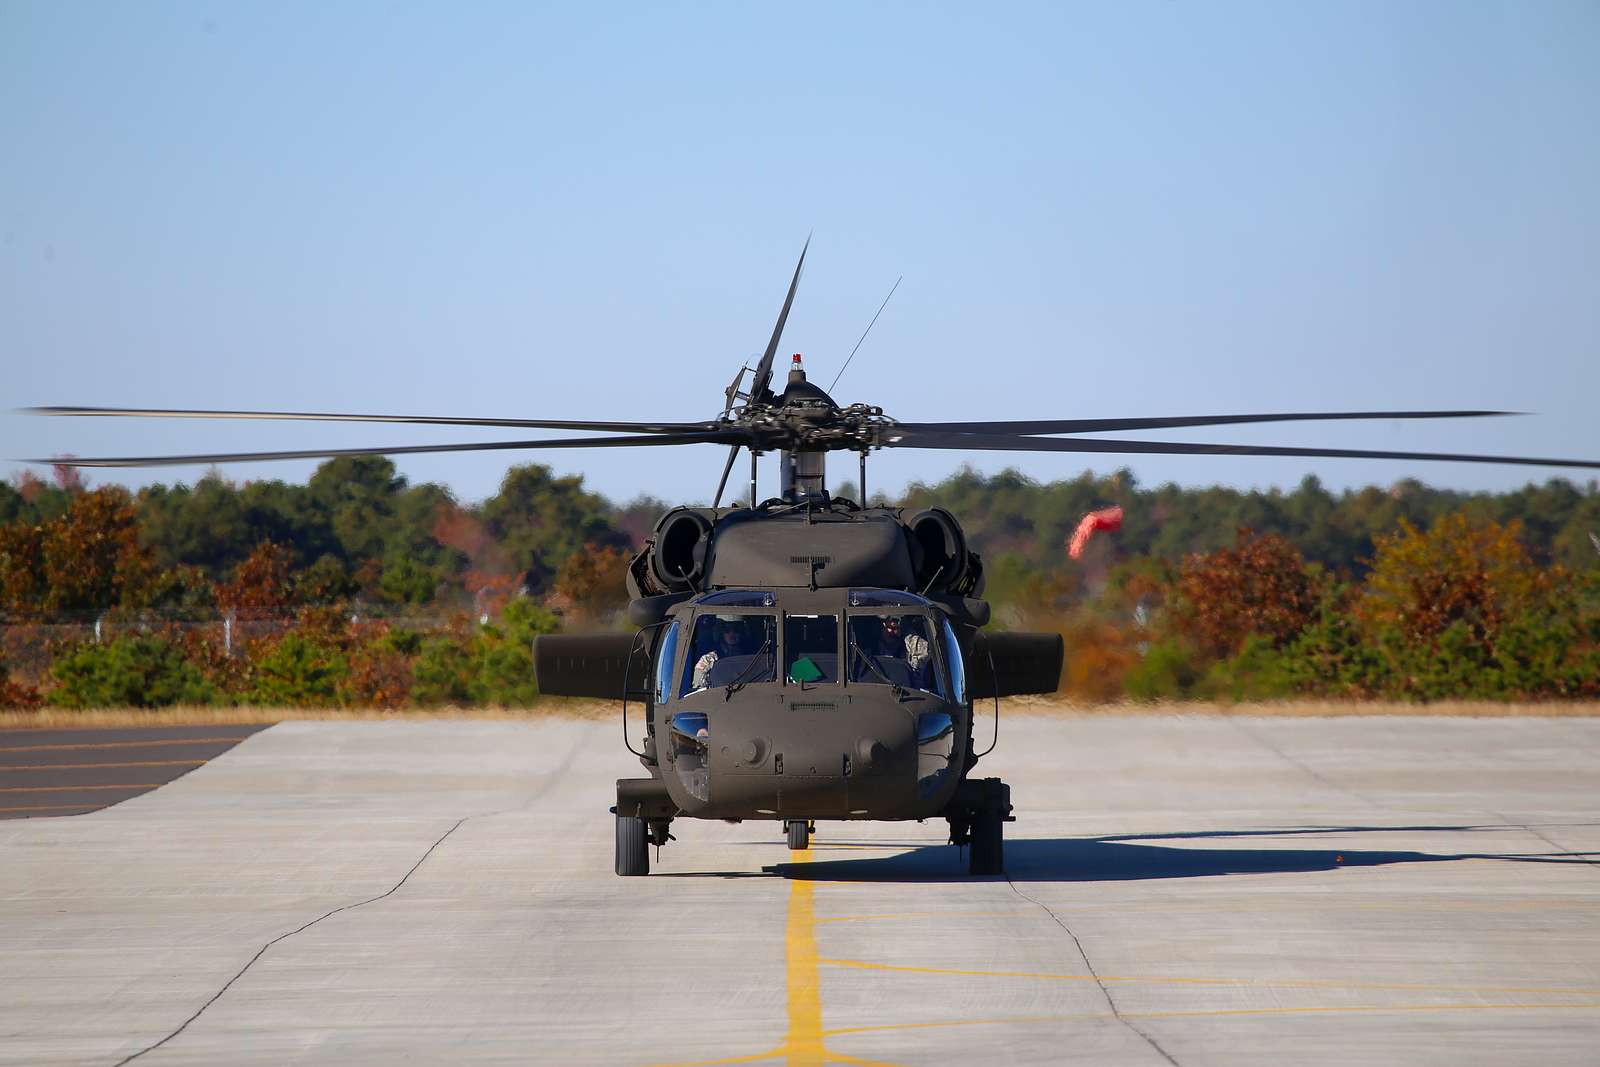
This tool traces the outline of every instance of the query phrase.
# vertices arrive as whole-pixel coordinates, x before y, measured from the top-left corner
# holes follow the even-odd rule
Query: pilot
[[[702,689],[708,686],[710,673],[719,659],[746,654],[744,622],[740,616],[717,616],[717,633],[714,647],[701,655],[694,663],[691,688]]]
[[[882,627],[885,647],[898,657],[903,649],[903,657],[912,672],[919,673],[923,665],[929,661],[931,654],[929,643],[925,638],[914,632],[905,633],[903,642],[901,641],[902,631],[901,618],[887,615],[883,620]]]

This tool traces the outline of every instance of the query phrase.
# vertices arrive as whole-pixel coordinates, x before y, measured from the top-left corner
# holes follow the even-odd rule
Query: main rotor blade
[[[745,431],[730,429],[692,433],[430,445],[334,449],[318,449],[139,457],[68,457],[24,460],[34,463],[76,467],[149,467],[285,460],[334,458],[350,456],[607,447],[664,446],[706,443],[744,443],[749,436]]]
[[[1132,418],[923,423],[900,423],[902,428],[969,433],[1057,434],[1293,421],[1311,421],[1456,418],[1515,415],[1520,412],[1481,410],[1458,410],[1454,411],[1398,411],[1294,413]]]
[[[749,394],[752,402],[759,402],[770,390],[773,362],[797,288],[810,238],[808,236],[797,263],[786,298],[768,345],[754,373]]]
[[[120,408],[67,406],[45,406],[18,409],[23,413],[46,416],[162,417],[173,418],[395,423],[604,431],[660,434],[703,431],[714,428],[717,424],[709,422],[672,423],[652,423],[609,421],[542,420],[436,416],[223,410]]]
[[[1443,461],[1600,469],[1600,461],[1591,460],[1357,449],[1313,448],[1197,443],[1132,441],[1088,438],[1054,438],[1017,435],[966,433],[922,430],[900,425],[889,428],[882,442],[886,447],[903,447],[964,450],[1173,455],[1243,455]]]

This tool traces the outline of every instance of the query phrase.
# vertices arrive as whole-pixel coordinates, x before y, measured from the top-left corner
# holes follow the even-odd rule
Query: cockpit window
[[[947,700],[948,693],[935,658],[930,620],[924,615],[852,615],[849,620],[849,679],[853,682],[886,684],[932,692]]]
[[[962,652],[954,630],[948,621],[941,617],[940,623],[945,646],[945,656],[951,675],[953,690],[953,700],[957,703],[964,704],[967,700],[966,674]]]
[[[675,619],[669,624],[657,654],[655,696],[655,704],[663,704],[671,697],[671,679],[678,646],[680,626],[679,620]]]
[[[695,620],[690,648],[679,692],[680,696],[711,687],[775,681],[776,639],[776,617],[764,614],[701,614]]]
[[[771,607],[775,602],[775,596],[771,591],[730,589],[713,592],[701,597],[697,604],[703,606]]]
[[[785,616],[785,674],[790,683],[813,684],[831,684],[839,681],[838,662],[838,615],[804,615],[790,614]]]

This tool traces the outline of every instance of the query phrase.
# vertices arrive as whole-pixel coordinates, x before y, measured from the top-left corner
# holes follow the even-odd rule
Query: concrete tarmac
[[[1136,717],[1009,719],[983,773],[1011,781],[1019,820],[1008,827],[1006,878],[968,879],[940,824],[820,824],[813,849],[791,857],[775,824],[679,822],[648,879],[612,875],[612,781],[637,771],[612,722],[282,723],[165,786],[93,814],[0,825],[0,1064],[426,1063],[787,1064],[1595,1064],[1600,1045],[1600,719],[1260,719]]]

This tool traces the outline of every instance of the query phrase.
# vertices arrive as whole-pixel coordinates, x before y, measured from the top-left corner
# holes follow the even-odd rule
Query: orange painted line
[[[105,806],[104,804],[82,804],[78,805],[28,805],[22,806],[0,807],[0,812],[37,811],[48,810],[97,810]]]
[[[27,787],[0,787],[0,793],[39,792],[64,792],[122,790],[149,790],[168,783],[158,782],[153,783],[63,786]]]
[[[1395,990],[1402,991],[1450,992],[1481,994],[1561,994],[1579,996],[1592,996],[1600,993],[1597,987],[1486,986],[1327,980],[1237,978],[1177,976],[1129,976],[958,969],[897,965],[846,959],[818,959],[821,965],[871,970],[908,973],[1086,982],[1196,985],[1245,988]]]
[[[1254,1016],[1327,1013],[1348,1013],[1375,1014],[1438,1011],[1513,1011],[1565,1009],[1586,1010],[1600,1008],[1600,1002],[1581,1003],[1439,1004],[1413,1004],[1291,1007],[1129,1012],[1119,1013],[1127,1018],[1164,1018]],[[918,1023],[860,1026],[827,1030],[823,1036],[831,1036],[972,1026],[993,1026],[1063,1022],[1110,1017],[1108,1013],[1081,1013],[1066,1015],[1049,1015],[975,1019],[945,1020]]]
[[[155,766],[199,766],[209,761],[204,759],[197,760],[167,760],[128,762],[64,764],[26,765],[10,765],[0,764],[0,774],[11,771],[38,771],[72,769],[106,769]]]
[[[75,750],[205,744],[237,744],[247,737],[209,737],[203,738],[166,739],[137,741],[21,746],[16,747],[0,746],[0,752],[19,752]]]

